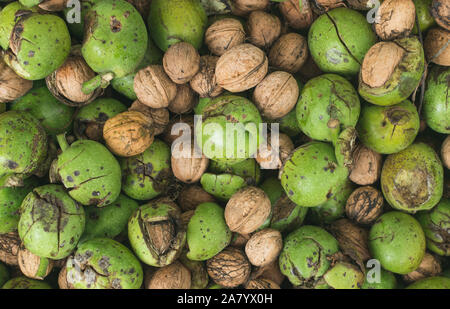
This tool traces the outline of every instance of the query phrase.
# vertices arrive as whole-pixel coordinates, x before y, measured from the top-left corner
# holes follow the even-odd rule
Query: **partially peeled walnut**
[[[310,27],[314,20],[314,14],[311,7],[309,0],[287,0],[280,3],[279,7],[282,14],[287,21],[290,27],[297,30],[302,30],[306,29]]]
[[[382,3],[378,9],[379,21],[376,21],[374,27],[377,34],[382,40],[391,40],[408,36],[411,32],[414,26],[415,20],[415,6],[412,0],[387,0]]]
[[[432,15],[436,21],[438,25],[447,30],[450,31],[450,2],[447,0],[433,0],[430,11]]]
[[[294,149],[294,145],[292,141],[288,135],[282,133],[278,133],[278,140],[275,147],[271,147],[273,142],[271,134],[267,143],[263,143],[259,149],[257,155],[256,160],[260,166],[264,169],[279,169],[290,154]]]
[[[177,261],[176,262],[156,270],[146,286],[147,289],[191,289],[191,274],[189,270],[182,264]]]
[[[45,278],[49,274],[53,268],[54,262],[50,259],[44,257],[40,257],[35,255],[25,248],[24,247],[19,249],[18,256],[18,262],[21,272],[26,276],[33,279],[37,279],[41,280]]]
[[[440,28],[434,28],[429,30],[426,36],[424,43],[425,54],[428,61],[439,65],[446,66],[450,66],[450,31]]]
[[[440,263],[438,259],[434,256],[429,253],[425,253],[424,257],[423,257],[422,261],[417,269],[403,276],[403,279],[407,282],[414,282],[420,280],[424,278],[438,276],[442,272],[442,268]]]
[[[31,89],[33,85],[33,81],[29,80],[25,80],[18,75],[0,58],[0,103],[5,103],[13,101],[27,93]]]

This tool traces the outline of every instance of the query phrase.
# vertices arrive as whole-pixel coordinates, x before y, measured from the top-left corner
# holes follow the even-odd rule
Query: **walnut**
[[[281,34],[281,23],[278,17],[274,15],[261,11],[253,11],[249,16],[247,21],[247,25],[249,40],[252,44],[261,48],[269,48],[273,43]]]
[[[268,57],[270,66],[293,74],[299,71],[308,58],[308,52],[307,41],[304,37],[299,34],[295,33],[287,33],[289,34],[282,35],[273,45],[270,50]]]
[[[279,132],[278,137],[278,147],[272,148],[272,135],[269,136],[267,146],[264,142],[258,150],[257,157],[255,158],[261,168],[266,169],[280,169],[282,165],[289,156],[294,149],[294,145],[291,139],[288,135]]]
[[[194,92],[188,84],[177,85],[177,93],[175,98],[169,104],[168,109],[172,112],[178,114],[182,114],[190,112],[193,108],[196,102],[196,97]]]
[[[448,170],[449,168],[450,170],[450,135],[448,135],[444,141],[442,145],[441,152],[441,156],[444,166],[446,166]]]
[[[262,115],[270,119],[278,119],[288,114],[296,105],[299,95],[299,88],[297,82],[293,76],[289,73],[281,71],[276,71],[269,74],[258,84],[253,93],[253,101],[260,111]]]
[[[446,66],[450,66],[450,44],[447,43],[450,41],[450,31],[440,28],[434,28],[429,30],[426,36],[424,43],[424,49],[426,57],[429,61],[439,65]]]
[[[380,154],[361,144],[360,143],[354,151],[352,155],[353,159],[353,163],[350,171],[349,179],[355,183],[361,185],[369,185],[375,183],[379,178],[381,173],[382,161],[382,157]]]
[[[273,262],[269,264],[262,267],[258,267],[251,275],[251,279],[267,279],[277,284],[277,285],[281,285],[284,280],[285,276],[281,273],[279,265],[278,259]]]
[[[191,273],[184,265],[177,261],[167,266],[165,266],[156,270],[146,286],[147,289],[190,289],[191,285]]]
[[[250,234],[256,230],[266,221],[270,214],[271,210],[271,203],[267,195],[262,189],[252,186],[248,186],[235,193],[229,200],[225,209],[225,219],[227,224],[231,231],[240,233],[241,234]]]
[[[264,10],[269,7],[270,1],[271,0],[232,0],[232,11],[233,15],[241,16],[245,16],[249,14],[250,12],[258,10]]]
[[[343,0],[311,0],[311,4],[314,11],[320,14],[324,13],[334,8],[345,6],[346,6]]]
[[[347,0],[347,2],[350,8],[357,10],[366,10],[366,11],[373,7],[372,6],[369,1],[371,0]]]
[[[127,111],[135,111],[140,112],[144,114],[152,119],[152,124],[154,131],[154,135],[158,135],[163,133],[169,123],[170,119],[170,114],[167,108],[152,108],[142,103],[138,100],[135,100],[131,106]]]
[[[415,6],[412,0],[387,0],[382,3],[378,9],[379,21],[374,23],[374,27],[377,34],[382,40],[391,40],[408,36],[411,32],[414,26],[415,20]]]
[[[225,18],[219,20],[215,22],[206,30],[205,37],[205,43],[210,51],[215,55],[220,56],[233,47],[244,43],[245,39],[245,32],[242,23],[238,20],[234,18]]]
[[[22,78],[19,76],[0,58],[0,103],[5,103],[13,101],[17,99],[27,93],[33,86],[33,82]]]
[[[190,87],[201,97],[215,97],[221,94],[223,90],[223,88],[219,86],[216,80],[216,67],[219,57],[211,56],[205,55],[207,56],[201,56],[200,61],[200,68],[198,73],[194,76],[190,82]]]
[[[349,197],[346,204],[345,209],[348,218],[355,222],[359,224],[368,225],[374,223],[376,219],[380,216],[383,210],[383,206],[384,202],[383,194],[378,190],[370,186],[366,186],[357,188]]]
[[[177,89],[176,85],[167,75],[161,65],[150,65],[138,71],[134,79],[134,90],[139,101],[148,106],[154,108],[160,108],[167,107],[171,101],[175,98]]]
[[[5,234],[0,234],[0,261],[8,265],[14,266],[18,265],[18,254],[21,241],[17,232],[12,232]]]
[[[248,281],[245,287],[247,289],[281,289],[279,285],[272,281],[268,279],[255,279]]]
[[[201,186],[197,185],[185,185],[181,191],[178,197],[178,203],[181,208],[185,211],[191,210],[195,210],[198,205],[203,203],[210,202],[215,202],[214,197],[205,191]]]
[[[47,258],[42,258],[35,255],[25,248],[21,247],[18,253],[18,264],[21,271],[24,275],[28,277],[33,279],[37,279],[41,280],[45,278],[51,271],[53,269],[54,263],[53,261]]]
[[[188,183],[193,183],[198,182],[203,174],[206,170],[209,163],[209,159],[196,148],[194,143],[190,143],[187,145],[184,143],[180,143],[172,147],[172,151],[171,164],[173,173],[176,178],[183,182]]]
[[[287,21],[290,27],[296,30],[304,30],[309,28],[312,24],[314,20],[314,14],[310,4],[309,0],[286,0],[288,1],[281,2],[279,6],[281,12],[284,17]]]
[[[177,84],[184,84],[190,81],[197,73],[199,69],[200,63],[200,56],[197,51],[190,43],[184,42],[179,42],[169,47],[169,49],[165,53],[163,59],[163,66],[165,71],[172,81]]]
[[[247,243],[251,236],[250,234],[244,234],[234,233],[231,241],[230,246],[241,249],[244,249]]]
[[[278,257],[283,247],[282,235],[279,231],[272,229],[264,229],[260,231],[255,233],[251,237],[248,241],[245,247],[245,252],[251,264],[257,266],[264,266],[269,264],[275,261]]]
[[[403,279],[407,282],[414,282],[424,278],[436,276],[440,274],[442,270],[441,264],[437,258],[429,253],[425,253],[425,254],[418,268],[411,272],[403,276]]]
[[[56,12],[57,11],[63,11],[67,6],[68,0],[44,0],[38,4],[39,8],[40,8],[46,11]]]
[[[212,280],[219,285],[226,287],[236,287],[245,283],[249,279],[251,268],[250,264],[245,255],[241,250],[233,247],[228,247],[206,262],[207,271]]]
[[[223,54],[219,59],[216,66],[216,79],[219,86],[231,92],[241,92],[252,88],[261,82],[267,73],[268,69],[268,60],[264,52],[256,46],[246,43],[234,47]]]
[[[431,5],[430,11],[432,15],[436,21],[438,25],[447,30],[450,31],[450,2],[447,0],[433,0],[432,4]]]
[[[67,277],[67,270],[66,266],[65,266],[61,268],[61,269],[58,276],[58,285],[59,289],[74,289],[74,287],[68,282]]]
[[[124,157],[130,157],[144,152],[152,143],[154,139],[154,135],[153,122],[151,118],[143,113],[136,111],[125,111],[107,120],[103,129],[103,137],[109,149],[115,154]]]
[[[170,145],[178,138],[184,135],[192,136],[194,131],[194,115],[180,115],[171,118],[164,132],[163,137],[164,141],[169,145]]]

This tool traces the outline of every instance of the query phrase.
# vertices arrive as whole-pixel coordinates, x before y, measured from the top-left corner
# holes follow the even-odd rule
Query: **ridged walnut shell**
[[[447,30],[450,31],[450,2],[447,0],[433,0],[430,10],[431,13],[438,25]]]
[[[348,218],[353,221],[359,224],[365,225],[369,225],[375,222],[378,217],[382,214],[384,202],[384,198],[382,193],[378,190],[370,186],[366,186],[357,188],[349,197],[346,204],[345,209]]]
[[[18,256],[18,264],[21,271],[25,276],[29,278],[43,280],[52,270],[54,265],[53,261],[46,258],[42,258],[43,259],[48,262],[47,266],[44,270],[40,268],[46,265],[41,265],[41,259],[40,257],[35,255],[23,247],[19,249]]]
[[[19,98],[28,92],[33,86],[33,81],[23,79],[18,75],[0,58],[0,103],[5,103],[13,101]]]
[[[163,59],[163,66],[165,71],[169,77],[174,83],[179,84],[184,84],[190,81],[195,75],[198,72],[200,64],[200,56],[196,49],[189,43],[185,42],[179,42],[169,47],[169,48],[165,53]]]
[[[206,55],[200,57],[200,69],[198,73],[194,76],[190,82],[191,88],[202,97],[207,97],[212,98],[217,96],[221,94],[224,89],[218,85],[216,78],[216,67],[219,57]]]
[[[146,287],[148,289],[190,289],[191,285],[191,273],[184,265],[177,261],[167,266],[160,268],[153,274]]]
[[[277,284],[277,285],[281,285],[285,278],[285,276],[281,273],[279,265],[278,258],[277,260],[265,266],[256,268],[254,272],[251,275],[251,279],[266,279],[271,281]]]
[[[415,20],[415,6],[412,0],[387,0],[382,2],[378,10],[379,17],[379,21],[374,23],[375,33],[383,40],[391,40],[408,36],[411,32],[414,26]]]
[[[438,259],[434,256],[429,253],[425,253],[425,254],[418,268],[410,273],[403,276],[403,280],[407,282],[414,282],[428,277],[432,277],[437,276],[442,272],[442,268],[440,263]]]
[[[381,173],[382,161],[382,156],[378,153],[363,145],[363,144],[359,144],[352,154],[353,159],[353,163],[351,169],[349,179],[355,183],[361,185],[369,185],[375,183],[379,178]]]
[[[440,28],[434,28],[429,30],[426,36],[424,43],[424,49],[427,60],[436,64],[444,66],[450,66],[450,44],[448,43],[450,40],[450,31]]]
[[[126,157],[134,156],[143,152],[151,145],[154,139],[154,130],[152,126],[152,119],[141,112],[133,111],[126,111],[115,116],[107,120],[103,129],[103,136],[109,149],[115,154],[119,156]]]
[[[209,163],[209,159],[200,151],[195,149],[194,142],[189,145],[181,143],[176,145],[173,145],[171,161],[171,165],[174,176],[179,180],[185,183],[193,183],[198,182],[203,174],[206,170]]]
[[[248,281],[246,285],[245,286],[246,289],[281,289],[279,285],[272,281],[268,279],[254,279],[249,281]]]
[[[192,135],[194,131],[194,115],[176,115],[171,118],[168,125],[164,131],[163,136],[164,141],[169,145],[170,145],[178,138],[182,136],[184,131],[189,131]]]
[[[301,30],[308,29],[314,21],[314,14],[310,4],[309,0],[286,0],[288,1],[281,2],[279,6],[280,11],[284,17],[287,21],[290,27],[296,30]],[[299,6],[301,1],[301,7]]]
[[[14,266],[18,265],[18,254],[21,241],[19,237],[17,232],[13,232],[9,233],[0,235],[0,261],[8,265]]]
[[[243,252],[236,248],[228,247],[206,262],[207,271],[212,280],[219,285],[226,287],[236,287],[245,283],[249,278],[251,270],[251,265]]]
[[[269,48],[281,34],[281,24],[280,20],[277,16],[261,11],[253,11],[249,16],[247,23],[247,28],[249,40],[252,44],[261,48]]]
[[[268,55],[269,62],[270,66],[293,74],[299,71],[306,61],[308,57],[308,50],[307,41],[304,37],[299,34],[295,33],[289,33],[281,36],[272,46]]]
[[[278,147],[272,147],[272,135],[269,136],[267,143],[263,143],[261,147],[259,148],[257,153],[256,160],[262,169],[280,169],[285,160],[289,157],[290,153],[294,150],[294,145],[290,137],[283,133],[278,133]]]
[[[231,231],[243,234],[249,234],[257,230],[267,219],[271,211],[271,203],[265,192],[261,189],[252,186],[248,186],[235,193],[229,200],[225,208],[225,219],[227,224]]]
[[[265,229],[260,231],[253,234],[246,244],[245,248],[245,252],[251,264],[255,266],[264,266],[276,261],[283,247],[283,242],[281,233],[279,231],[272,229]]]
[[[343,0],[310,0],[311,2],[312,7],[315,12],[319,14],[322,14],[334,8],[345,6],[346,6]]]
[[[188,84],[177,85],[177,93],[175,98],[169,104],[168,108],[172,113],[181,114],[187,113],[192,110],[196,103],[196,96],[194,92]]]
[[[215,22],[206,30],[205,37],[205,43],[210,51],[215,55],[220,56],[233,47],[244,43],[246,34],[242,24],[240,21],[234,18],[225,18]]]
[[[444,141],[442,145],[441,152],[441,156],[444,166],[448,169],[450,169],[450,135],[448,135]]]
[[[168,106],[171,101],[175,98],[177,90],[176,84],[168,77],[164,70],[163,66],[159,65],[150,65],[138,71],[134,79],[134,90],[139,101],[148,106],[154,108],[163,108]]]
[[[138,100],[135,100],[131,106],[128,110],[131,111],[137,111],[143,113],[152,119],[152,124],[154,131],[155,136],[163,133],[169,123],[170,119],[170,114],[167,108],[152,108],[142,103]]]
[[[268,70],[268,60],[264,52],[256,46],[246,43],[234,47],[222,55],[217,62],[215,75],[218,85],[231,92],[240,92],[245,91],[254,87],[262,81],[266,75]]]
[[[264,10],[269,7],[270,1],[271,0],[231,0],[232,2],[232,11],[233,15],[241,16],[245,16],[249,14],[250,12],[258,10]]]
[[[260,111],[262,115],[270,119],[276,119],[281,118],[289,113],[296,105],[299,95],[299,88],[296,80],[291,74],[283,71],[275,71],[275,72],[268,74],[256,87],[253,93],[253,101]]]

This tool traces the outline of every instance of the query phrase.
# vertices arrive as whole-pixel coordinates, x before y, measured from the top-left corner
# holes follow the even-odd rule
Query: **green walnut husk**
[[[308,37],[308,44],[311,55],[318,66],[323,72],[334,73],[346,76],[352,76],[358,73],[364,56],[369,49],[376,41],[376,36],[371,27],[363,15],[356,11],[346,8],[337,8],[323,14],[313,22],[309,30]]]
[[[78,202],[85,206],[92,205],[102,207],[110,204],[118,198],[121,188],[121,173],[120,166],[115,157],[110,153],[106,147],[99,143],[91,140],[78,140],[69,146],[66,141],[64,135],[57,136],[62,152],[58,157],[56,165],[57,174],[68,191],[69,195]]]
[[[96,238],[114,238],[120,234],[126,229],[129,219],[134,211],[139,208],[139,204],[135,201],[122,194],[121,193],[116,201],[109,205],[104,207],[85,207],[86,220],[85,229],[79,243]]]
[[[143,59],[136,69],[134,73],[129,74],[123,77],[116,78],[111,81],[111,85],[115,90],[131,100],[136,100],[137,98],[134,89],[134,79],[136,72],[145,67],[151,65],[161,64],[163,55],[161,51],[155,44],[152,39],[148,38],[148,44],[147,49]]]
[[[385,198],[392,207],[404,211],[413,213],[417,211],[431,209],[438,203],[443,194],[443,185],[444,177],[442,164],[437,154],[431,147],[424,143],[415,143],[402,151],[388,156],[384,163],[381,174],[381,186]]]
[[[96,238],[79,245],[77,250],[74,255],[69,258],[67,262],[67,282],[77,289],[137,289],[141,287],[143,280],[143,270],[139,261],[128,248],[116,241],[106,238]]]
[[[253,103],[247,99],[243,97],[232,95],[224,95],[208,101],[200,108],[197,105],[196,114],[202,116],[202,121],[198,121],[195,127],[195,136],[198,144],[201,148],[204,155],[213,160],[220,162],[237,163],[249,158],[256,153],[260,145],[263,141],[263,137],[260,128],[262,121],[259,111]]]
[[[369,248],[373,257],[378,260],[384,269],[397,274],[407,274],[415,270],[420,264],[425,253],[426,246],[424,233],[419,222],[410,215],[396,211],[392,211],[382,215],[376,220],[369,233]]]
[[[224,163],[213,161],[211,161],[207,172],[202,175],[200,182],[204,190],[221,200],[227,200],[240,189],[248,185],[256,185],[260,179],[260,168],[255,159],[250,158],[235,164]]]
[[[434,0],[412,0],[415,6],[416,15],[417,17],[421,33],[422,32],[424,32],[436,24],[436,22],[430,12],[431,5],[433,1]],[[415,22],[414,27],[412,32],[417,35],[417,26]]]
[[[450,134],[450,108],[449,104],[450,82],[450,69],[447,67],[434,66],[430,71],[428,75],[424,97],[423,106],[424,118],[428,126],[435,131],[444,134]]]
[[[10,110],[22,111],[26,111],[33,115],[37,119],[38,119],[48,134],[55,135],[67,131],[71,124],[75,109],[64,104],[57,100],[50,92],[47,87],[42,87],[38,88],[35,88],[11,104]]]
[[[57,16],[52,14],[30,13],[22,16],[17,20],[12,31],[9,49],[4,53],[4,61],[20,76],[25,79],[32,80],[37,80],[45,78],[63,64],[69,54],[71,45],[71,40],[69,32],[63,19]]]
[[[7,267],[2,263],[0,263],[0,286],[3,286],[10,278],[9,271]]]
[[[12,111],[8,111],[0,114],[0,183],[4,183],[5,179],[14,176],[20,178],[24,178],[28,175],[32,174],[36,171],[46,158],[48,145],[46,133],[44,129],[37,119],[27,112]]]
[[[187,254],[188,259],[196,261],[204,261],[211,258],[220,252],[230,244],[232,236],[232,234],[225,221],[224,214],[224,209],[215,203],[203,203],[198,205],[193,216],[188,223],[187,232],[187,244],[189,251]]]
[[[86,15],[85,20],[85,34],[82,49],[82,54],[88,65],[96,72],[102,74],[113,73],[115,78],[124,76],[133,72],[142,60],[147,48],[148,37],[146,27],[141,15],[130,3],[122,0],[114,0],[110,1],[101,1],[93,5]]]
[[[16,22],[16,14],[18,11],[27,10],[31,12],[36,12],[38,8],[27,8],[18,1],[14,1],[6,5],[0,12],[0,46],[5,50],[9,49],[10,40],[13,29]]]
[[[293,110],[283,117],[279,119],[273,120],[268,120],[268,122],[273,123],[278,123],[280,132],[284,133],[290,137],[294,137],[298,135],[302,132],[298,124],[296,113],[296,109],[293,109]]]
[[[365,275],[358,267],[346,262],[338,262],[330,269],[326,272],[323,278],[327,285],[335,289],[360,289],[364,282]]]
[[[209,278],[204,262],[200,261],[193,261],[189,259],[186,255],[187,251],[183,251],[182,255],[180,256],[179,261],[190,271],[191,275],[191,284],[190,289],[204,289],[208,286]]]
[[[450,278],[436,276],[434,277],[430,277],[422,279],[408,286],[406,289],[450,289]]]
[[[363,284],[361,288],[364,289],[395,289],[397,286],[397,280],[395,276],[395,275],[390,272],[380,268],[379,271],[379,278],[373,278],[370,274],[366,272],[367,273],[364,284]]]
[[[17,277],[12,279],[5,283],[2,287],[2,289],[51,289],[51,286],[47,283],[43,281],[33,279],[25,277]]]
[[[77,139],[89,139],[97,141],[103,141],[103,127],[106,121],[120,113],[125,111],[128,109],[124,104],[117,100],[112,98],[100,98],[95,100],[91,103],[80,108],[77,113],[74,119],[74,133]]]
[[[359,75],[359,86],[358,91],[362,98],[371,103],[383,106],[393,105],[401,102],[407,99],[415,90],[419,84],[424,72],[424,51],[422,45],[417,37],[414,36],[410,37],[393,40],[394,43],[406,52],[405,54],[386,81],[380,86],[376,87],[372,87],[364,82],[362,78],[362,69]],[[385,44],[381,42],[377,44]]]
[[[337,164],[333,147],[331,145],[321,142],[311,142],[299,147],[293,151],[290,158],[286,161],[281,169],[280,174],[281,183],[287,195],[295,204],[307,207],[313,207],[324,203],[335,195],[347,181],[348,169]],[[326,183],[323,179],[327,179]]]
[[[333,254],[337,253],[339,249],[337,240],[329,233],[320,227],[307,225],[302,227],[288,235],[284,240],[284,245],[279,258],[280,271],[285,275],[294,286],[309,287],[316,287],[319,283],[319,281],[331,266],[330,258]]]
[[[171,155],[169,146],[160,140],[159,139],[155,139],[149,148],[148,148],[141,154],[131,157],[121,159],[121,166],[123,177],[122,189],[125,194],[134,199],[139,200],[149,200],[158,196],[166,190],[170,182],[171,171],[170,164]]]
[[[161,267],[169,265],[179,257],[186,242],[186,231],[181,222],[181,211],[175,203],[165,200],[155,200],[145,204],[135,211],[129,220],[128,227],[128,235],[131,246],[139,259],[150,266]]]
[[[198,49],[202,46],[204,34],[207,24],[207,17],[204,9],[198,0],[154,0],[151,4],[148,22],[151,36],[157,45],[161,50],[166,51],[172,45],[179,42],[188,42]]]
[[[411,101],[407,100],[393,106],[378,106],[367,103],[363,105],[360,118],[357,127],[358,135],[362,143],[369,148],[379,153],[386,154],[396,153],[410,146],[414,141],[419,131],[420,125],[419,115],[415,106]]]
[[[341,76],[334,74],[324,74],[308,81],[305,85],[301,92],[296,109],[296,115],[300,129],[308,136],[313,139],[323,141],[327,141],[335,143],[341,130],[347,127],[354,127],[357,123],[360,112],[360,103],[358,95],[351,83]],[[337,121],[339,125],[331,127],[331,121]]]
[[[419,221],[424,231],[427,241],[427,248],[431,251],[442,256],[450,256],[450,199],[444,198],[431,210],[426,212],[421,212],[416,215],[417,220]]]
[[[13,232],[17,230],[20,214],[19,210],[22,203],[27,194],[31,192],[38,185],[38,181],[36,177],[31,177],[23,180],[23,186],[10,187],[2,186],[0,188],[0,234],[8,233]]]
[[[354,186],[351,182],[347,182],[334,196],[324,203],[318,206],[311,208],[308,213],[308,219],[315,224],[320,225],[325,224],[329,224],[344,216],[346,203],[350,195],[354,191]]]
[[[83,208],[70,197],[64,190],[63,186],[59,185],[46,185],[36,188],[25,197],[20,210],[21,214],[18,226],[18,233],[25,247],[32,253],[40,257],[44,257],[57,260],[67,257],[73,250],[76,246],[84,230],[85,224],[85,214]]]

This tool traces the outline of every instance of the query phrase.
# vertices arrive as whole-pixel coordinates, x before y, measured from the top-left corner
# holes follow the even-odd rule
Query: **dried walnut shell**
[[[189,289],[191,286],[191,273],[184,265],[177,261],[167,266],[158,269],[153,275],[149,281],[146,287],[148,289]]]
[[[163,66],[165,71],[172,81],[177,84],[183,84],[189,82],[195,75],[198,72],[200,63],[200,56],[195,48],[190,44],[186,42],[179,42],[169,47],[169,48],[165,53],[163,59]]]
[[[447,0],[433,0],[430,10],[431,13],[438,25],[447,30],[450,31],[450,2]]]
[[[11,232],[13,233],[1,234],[0,237],[0,261],[8,265],[18,265],[18,254],[21,241],[17,232]]]
[[[243,26],[240,21],[234,18],[225,18],[215,22],[206,30],[205,37],[205,43],[210,51],[215,55],[220,56],[233,47],[244,43],[245,39],[245,32]]]
[[[366,187],[361,187],[352,192],[347,201],[345,209],[348,218],[355,222],[359,224],[368,225],[372,224],[381,214],[383,210],[383,206],[384,202],[383,194],[378,190],[370,186],[364,186]]]
[[[190,112],[194,108],[196,101],[196,97],[194,92],[188,84],[183,84],[181,85],[177,85],[177,93],[175,97],[169,104],[168,109],[172,112],[177,114],[181,114]]]
[[[278,137],[278,149],[272,147],[272,134],[268,139],[267,145],[264,143],[258,150],[256,160],[262,169],[279,169],[290,154],[294,148],[294,144],[288,135],[279,132]]]
[[[216,78],[216,67],[219,57],[206,55],[200,57],[200,68],[198,73],[194,76],[190,82],[191,88],[202,97],[215,97],[221,94],[224,89],[218,85]]]
[[[294,29],[299,30],[306,29],[310,27],[314,20],[314,14],[310,5],[309,0],[286,0],[288,1],[281,2],[279,6],[281,12],[284,17],[287,21],[290,27]],[[299,6],[301,1],[301,7]]]
[[[269,0],[232,0],[232,11],[233,15],[241,16],[245,16],[249,14],[250,12],[258,10],[264,10],[269,6],[270,2]]]
[[[273,45],[270,50],[268,57],[270,66],[293,74],[299,71],[308,58],[308,51],[307,42],[305,38],[299,34],[295,33],[287,33],[289,34],[282,35]]]
[[[411,32],[414,26],[415,20],[415,6],[412,0],[385,0],[380,6],[378,10],[379,17],[379,21],[374,23],[374,27],[377,34],[382,40],[391,40],[408,36]]]
[[[164,132],[170,120],[170,114],[167,108],[151,108],[146,105],[142,104],[139,100],[135,100],[131,106],[127,111],[136,111],[140,112],[144,114],[152,119],[152,126],[154,130],[154,135],[158,135]]]
[[[42,276],[39,276],[38,273],[43,270],[40,270],[41,264],[41,258],[35,255],[28,250],[22,247],[18,253],[18,262],[21,272],[26,276],[33,279],[38,279],[42,280],[50,273],[53,268],[54,264],[52,260],[50,260],[46,268],[42,274]]]
[[[281,289],[279,285],[272,281],[268,279],[255,279],[248,281],[245,287],[247,289]]]
[[[209,163],[209,159],[205,155],[200,152],[195,150],[195,146],[192,142],[189,148],[185,143],[181,143],[173,147],[171,161],[172,170],[175,177],[181,181],[187,183],[193,183],[198,182],[203,174],[206,170]]]
[[[271,46],[276,39],[280,36],[281,32],[281,23],[278,17],[274,15],[261,11],[255,11],[250,14],[247,22],[247,26],[249,38],[249,40],[252,44],[261,48],[267,48]]]
[[[350,180],[357,184],[362,185],[369,185],[375,183],[379,178],[381,173],[382,161],[382,157],[380,154],[361,144],[360,143],[354,151],[352,155],[353,159],[353,163],[349,177]]]
[[[241,250],[232,247],[228,247],[206,262],[207,271],[212,280],[219,285],[226,287],[236,287],[245,283],[249,279],[251,268],[250,264],[245,255]]]
[[[441,264],[437,258],[429,253],[425,253],[425,255],[422,260],[418,268],[412,272],[407,274],[402,277],[407,282],[414,282],[424,278],[436,276],[440,274],[442,270]]]
[[[278,257],[280,253],[283,246],[282,236],[280,232],[276,230],[272,229],[264,229],[252,235],[246,244],[245,248],[245,252],[251,264],[257,266],[264,266],[269,264],[275,261]]]
[[[22,96],[28,92],[33,86],[33,82],[29,80],[25,80],[18,75],[0,58],[0,103],[10,102]]]
[[[450,40],[450,31],[440,28],[434,28],[429,30],[426,36],[424,43],[424,49],[426,57],[428,61],[444,66],[450,66],[450,44],[448,43]]]

